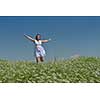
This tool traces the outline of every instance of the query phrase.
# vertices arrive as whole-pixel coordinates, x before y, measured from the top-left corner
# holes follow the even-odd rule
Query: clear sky
[[[51,59],[55,57],[58,58],[68,58],[72,56],[77,54],[83,56],[100,56],[100,17],[58,17],[48,17],[44,16],[46,17],[0,17],[0,58],[12,60],[31,60],[35,59],[34,56],[34,44],[24,38],[23,34],[26,33],[33,36],[33,37],[37,34],[35,33],[39,33],[42,35],[42,39],[46,39],[51,38],[52,40],[51,42],[44,44],[44,46],[47,52],[47,56],[46,57],[47,59]]]

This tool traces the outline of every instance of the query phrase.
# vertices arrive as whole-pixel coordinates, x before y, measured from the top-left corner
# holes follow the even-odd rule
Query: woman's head
[[[36,40],[40,40],[41,39],[41,35],[39,34],[37,34],[35,38]]]

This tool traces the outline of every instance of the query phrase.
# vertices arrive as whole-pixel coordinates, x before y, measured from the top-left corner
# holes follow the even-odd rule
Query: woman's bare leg
[[[41,62],[44,62],[44,57],[40,57]]]
[[[36,57],[36,61],[38,64],[41,60],[41,58],[40,57]]]

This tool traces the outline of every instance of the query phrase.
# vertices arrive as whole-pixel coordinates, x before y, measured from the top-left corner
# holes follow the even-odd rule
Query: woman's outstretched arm
[[[32,37],[25,34],[24,35],[25,37],[33,42],[36,40],[32,38]]]
[[[44,43],[46,43],[52,40],[50,39],[46,40],[40,40]]]

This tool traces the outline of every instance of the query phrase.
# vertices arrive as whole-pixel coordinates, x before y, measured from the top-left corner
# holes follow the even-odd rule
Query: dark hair
[[[38,38],[38,36],[42,37],[41,36],[40,34],[37,34],[35,38],[36,40],[40,40]]]

